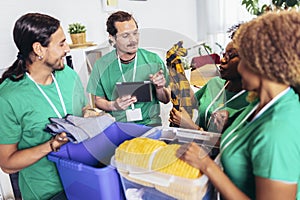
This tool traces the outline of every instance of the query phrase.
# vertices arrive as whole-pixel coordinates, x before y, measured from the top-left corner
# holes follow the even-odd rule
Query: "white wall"
[[[159,0],[137,1],[119,0],[119,4],[120,8],[125,9],[130,12],[134,14],[141,28],[158,28],[171,30],[176,31],[188,36],[195,41],[197,39],[196,6],[196,0]]]
[[[78,22],[85,24],[87,28],[87,40],[101,44],[107,40],[107,36],[105,24],[107,18],[111,11],[106,11],[103,9],[102,0],[87,0],[83,1],[65,0],[53,0],[49,1],[33,0],[28,0],[24,1],[18,0],[0,1],[0,32],[0,75],[3,73],[4,69],[10,66],[15,59],[17,54],[17,50],[14,44],[12,36],[12,31],[15,21],[22,15],[28,12],[39,12],[51,15],[59,19],[65,31],[67,37],[67,41],[70,42],[70,38],[67,32],[68,25],[69,23]],[[178,32],[196,41],[197,37],[196,0],[153,0],[141,1],[119,0],[118,9],[128,11],[133,14],[139,24],[139,28],[156,28],[165,29]]]

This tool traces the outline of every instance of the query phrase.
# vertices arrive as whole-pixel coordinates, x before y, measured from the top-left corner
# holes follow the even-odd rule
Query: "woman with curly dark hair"
[[[177,153],[178,157],[202,171],[211,181],[225,199],[270,199],[274,200],[291,199],[300,199],[300,129],[299,117],[300,109],[299,97],[293,88],[299,87],[300,81],[300,13],[293,11],[283,11],[278,13],[273,12],[265,14],[247,23],[241,25],[234,37],[234,44],[237,48],[240,58],[238,70],[242,77],[242,85],[245,90],[257,92],[258,97],[236,119],[231,126],[226,129],[221,138],[221,161],[224,171],[211,160],[200,147],[194,143],[182,146]]]

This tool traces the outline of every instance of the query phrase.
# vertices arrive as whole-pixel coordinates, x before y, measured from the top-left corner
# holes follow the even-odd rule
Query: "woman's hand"
[[[214,123],[209,125],[214,126],[217,132],[222,132],[228,121],[229,116],[229,112],[226,110],[221,110],[214,112],[211,116],[210,123]]]
[[[200,128],[195,124],[186,110],[182,107],[181,108],[180,106],[179,111],[174,108],[170,111],[170,116],[169,121],[172,123],[179,125],[179,126],[185,128],[194,129],[196,130]]]
[[[208,160],[211,160],[209,156],[208,155],[209,151],[205,150],[193,142],[190,143],[188,143],[181,145],[179,149],[177,150],[176,155],[177,157],[186,162],[192,166],[202,171],[202,170],[205,165],[204,163]]]

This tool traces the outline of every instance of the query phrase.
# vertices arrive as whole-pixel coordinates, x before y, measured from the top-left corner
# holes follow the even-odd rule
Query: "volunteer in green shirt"
[[[9,173],[19,172],[19,186],[23,200],[42,199],[49,199],[58,194],[63,193],[63,188],[54,163],[47,160],[46,155],[51,152],[58,150],[60,146],[67,142],[66,134],[62,133],[52,138],[50,134],[44,131],[49,117],[63,117],[67,114],[82,115],[82,108],[87,104],[84,94],[84,90],[77,74],[70,68],[64,64],[64,58],[66,54],[70,50],[63,31],[58,20],[47,15],[36,13],[29,13],[22,16],[17,20],[13,31],[15,43],[19,51],[17,58],[11,67],[5,72],[0,80],[0,104],[1,108],[0,119],[1,124],[0,129],[0,166],[3,171]]]
[[[202,129],[206,131],[218,132],[222,132],[226,127],[230,125],[235,118],[249,103],[246,99],[247,95],[246,91],[242,89],[241,81],[241,77],[237,71],[237,67],[240,60],[237,51],[233,46],[233,42],[229,42],[226,47],[226,51],[223,56],[220,67],[219,66],[220,77],[215,77],[211,79],[198,91],[194,94],[195,106],[198,106],[198,116],[196,122],[194,123],[183,107],[179,111],[173,108],[170,113],[170,119],[169,121],[179,125],[183,128],[196,129]],[[219,122],[214,121],[218,118]]]
[[[240,26],[234,38],[234,43],[239,49],[240,62],[238,70],[242,77],[242,84],[245,89],[256,93],[258,98],[251,103],[226,130],[222,135],[220,148],[221,152],[221,161],[224,171],[212,161],[202,149],[194,143],[182,146],[176,155],[203,172],[211,181],[225,199],[266,199],[279,200],[300,199],[300,127],[299,118],[300,108],[299,95],[294,88],[298,88],[300,84],[300,73],[299,69],[300,57],[299,32],[300,20],[300,13],[295,11],[283,11],[281,12],[270,12]]]
[[[130,122],[152,126],[161,125],[160,110],[160,106],[159,102],[168,103],[170,100],[170,90],[168,87],[168,74],[165,65],[158,55],[143,49],[138,49],[139,36],[138,27],[134,18],[127,12],[119,11],[110,15],[106,24],[110,40],[115,49],[111,52],[97,60],[91,73],[87,88],[87,91],[95,96],[95,105],[99,108],[110,113],[115,117],[117,121]],[[137,98],[129,95],[119,97],[115,87],[117,82],[139,82],[142,81],[152,81],[152,102],[137,102]]]

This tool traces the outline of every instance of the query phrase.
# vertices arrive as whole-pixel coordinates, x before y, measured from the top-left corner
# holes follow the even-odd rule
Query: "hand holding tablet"
[[[148,102],[152,101],[152,93],[151,89],[152,85],[150,81],[142,81],[140,82],[117,82],[116,85],[117,92],[119,96],[120,97],[130,95],[130,96],[134,96],[137,98],[137,102]]]

